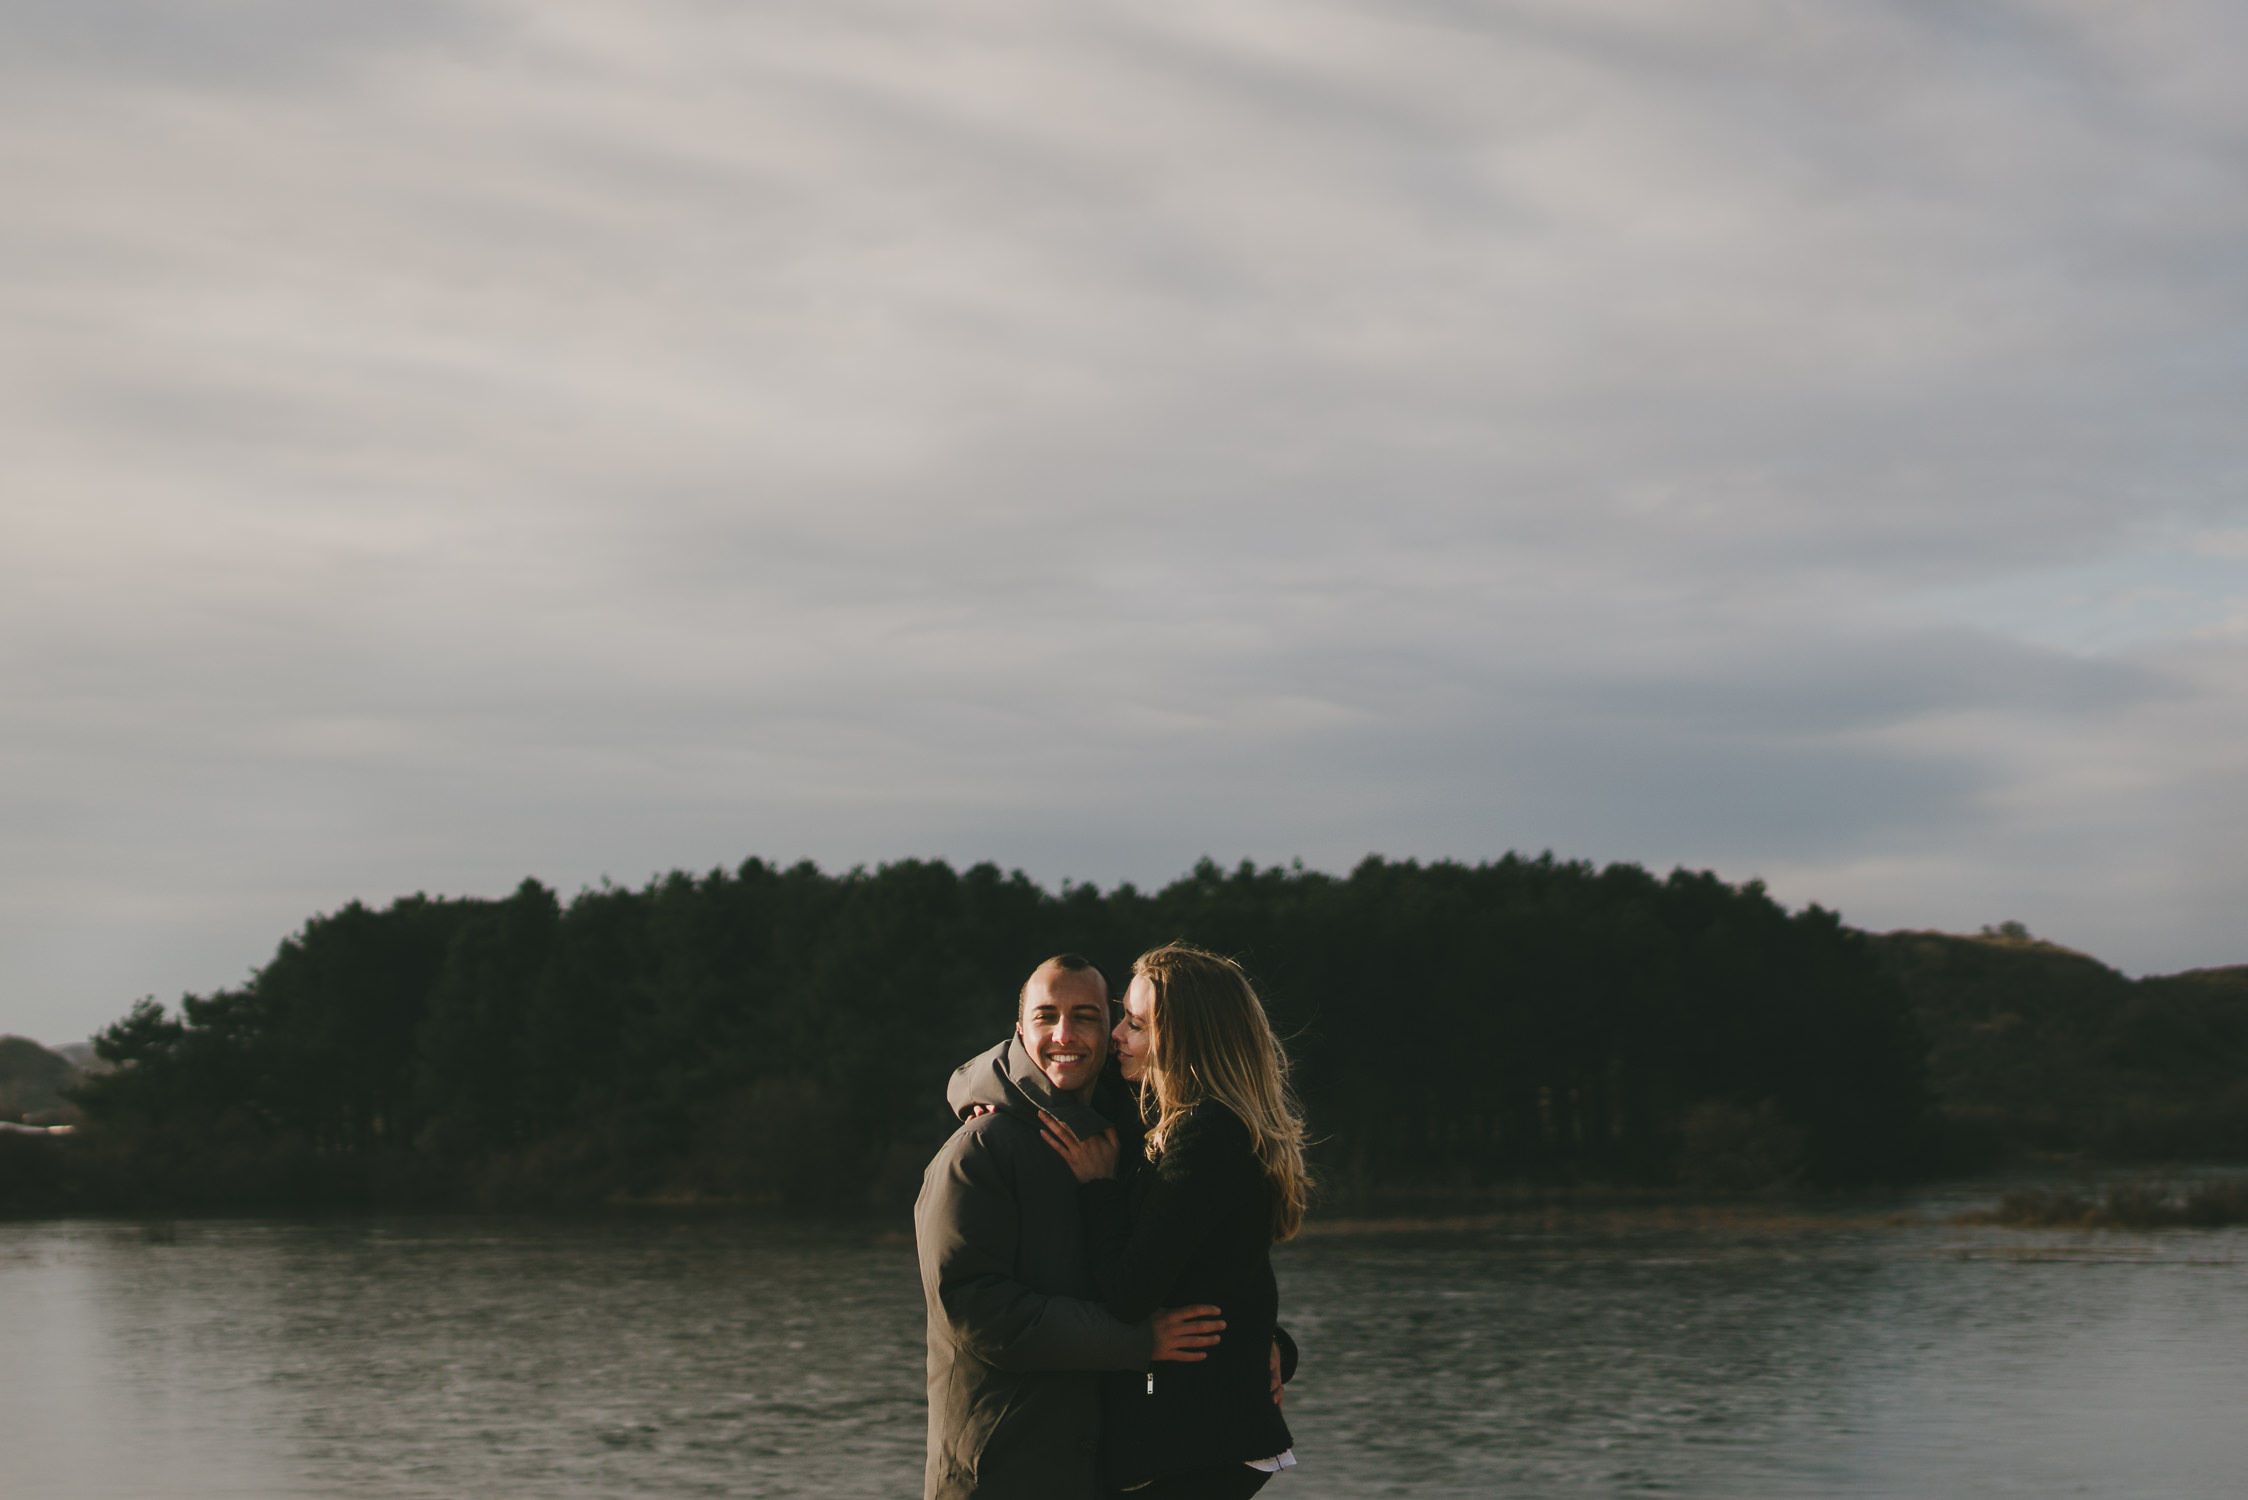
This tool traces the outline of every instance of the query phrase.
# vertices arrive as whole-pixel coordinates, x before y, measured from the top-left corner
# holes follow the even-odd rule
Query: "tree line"
[[[1136,952],[1182,937],[1242,958],[1289,1042],[1330,1201],[1386,1184],[1850,1182],[1904,1176],[1923,1163],[1929,1143],[1924,1044],[1899,985],[1865,937],[1817,906],[1790,913],[1758,883],[1512,855],[1478,865],[1368,859],[1347,875],[1205,862],[1160,891],[1068,885],[1055,892],[993,866],[906,861],[840,873],[761,862],[561,897],[533,880],[499,900],[412,897],[315,916],[243,985],[164,1006],[145,1000],[96,1039],[114,1070],[83,1085],[83,1176],[93,1197],[246,1206],[303,1200],[558,1205],[624,1201],[897,1202],[949,1127],[941,1096],[951,1066],[1006,1034],[1023,976],[1049,953],[1085,952],[1119,989]]]

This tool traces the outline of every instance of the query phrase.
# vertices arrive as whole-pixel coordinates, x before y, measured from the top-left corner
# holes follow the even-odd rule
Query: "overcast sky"
[[[0,39],[0,1031],[82,1038],[135,1000],[237,983],[311,912],[407,893],[502,894],[527,874],[562,888],[766,858],[995,860],[1045,881],[1163,883],[1203,855],[1344,870],[1365,854],[1481,860],[1512,850],[1713,869],[1874,928],[2019,921],[2138,973],[2248,959],[2248,11],[2236,3],[1553,0],[749,0],[7,0]]]

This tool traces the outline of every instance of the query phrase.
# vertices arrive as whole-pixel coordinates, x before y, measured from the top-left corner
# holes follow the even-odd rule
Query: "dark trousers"
[[[1110,1491],[1106,1500],[1246,1500],[1257,1493],[1272,1476],[1241,1462],[1153,1481],[1147,1485],[1127,1492]]]

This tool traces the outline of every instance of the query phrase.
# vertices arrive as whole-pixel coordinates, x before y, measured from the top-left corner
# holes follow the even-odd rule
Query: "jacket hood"
[[[1089,1136],[1114,1127],[1117,1122],[1071,1097],[1059,1094],[1032,1061],[1016,1037],[1007,1039],[955,1068],[947,1087],[947,1103],[956,1119],[963,1116],[975,1105],[986,1104],[1022,1116],[1035,1127],[1041,1108],[1061,1120],[1081,1136]],[[1108,1092],[1096,1085],[1097,1097],[1105,1097]]]

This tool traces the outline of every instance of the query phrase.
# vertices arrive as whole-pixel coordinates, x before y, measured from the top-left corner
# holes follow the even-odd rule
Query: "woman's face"
[[[1153,986],[1145,976],[1134,976],[1124,997],[1122,1017],[1111,1033],[1112,1047],[1125,1080],[1136,1082],[1144,1077],[1153,1051],[1154,1037],[1152,1017]]]

